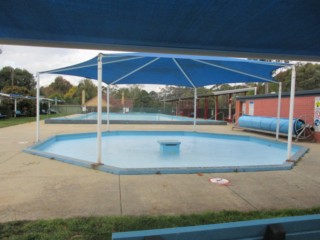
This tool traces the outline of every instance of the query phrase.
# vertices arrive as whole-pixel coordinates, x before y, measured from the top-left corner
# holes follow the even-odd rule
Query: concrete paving
[[[301,208],[320,206],[320,144],[312,143],[298,143],[310,148],[309,152],[300,160],[293,170],[283,171],[240,173],[155,175],[120,176],[68,164],[21,152],[25,147],[33,145],[35,140],[35,122],[21,125],[0,129],[0,222],[19,220],[66,218],[78,216],[135,215],[165,215],[197,213],[210,211],[233,210],[246,211],[268,209]],[[41,122],[41,140],[56,134],[96,131],[96,125],[65,125],[45,124]],[[111,125],[111,130],[193,130],[193,126],[151,125]],[[237,130],[232,132],[231,126],[198,126],[197,131],[252,135],[260,135]],[[230,186],[219,186],[208,182],[211,177],[222,177],[231,181]],[[271,136],[262,136],[267,138]]]

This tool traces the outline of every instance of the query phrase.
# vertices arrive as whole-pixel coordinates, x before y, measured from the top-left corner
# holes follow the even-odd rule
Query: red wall
[[[242,104],[245,104],[246,106],[246,110],[245,114],[249,114],[249,102],[254,102],[254,116],[258,116],[275,117],[277,116],[277,112],[278,98],[277,97],[273,98],[257,98],[242,100],[242,103],[238,99],[236,105],[236,117],[242,115]],[[300,118],[311,124],[314,122],[314,113],[315,97],[320,97],[320,95],[317,96],[314,95],[310,96],[296,96],[294,102],[294,118]],[[280,117],[285,118],[289,118],[289,103],[290,97],[283,97],[281,101],[281,110]],[[320,143],[320,132],[315,132],[315,140]]]

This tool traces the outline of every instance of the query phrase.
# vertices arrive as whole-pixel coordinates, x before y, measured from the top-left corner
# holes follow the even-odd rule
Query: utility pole
[[[14,68],[11,68],[11,78],[12,88],[14,85]]]

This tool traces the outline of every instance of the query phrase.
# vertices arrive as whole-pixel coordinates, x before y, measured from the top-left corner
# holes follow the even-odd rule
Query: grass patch
[[[101,239],[110,240],[113,232],[117,232],[166,228],[210,224],[259,219],[316,214],[320,214],[320,207],[307,209],[296,209],[269,211],[253,211],[249,212],[229,211],[214,212],[199,214],[168,216],[132,216],[110,217],[99,217],[77,218],[49,220],[25,221],[19,221],[4,223],[0,224],[0,239],[20,240],[43,239],[54,239],[58,240],[63,239]]]
[[[13,118],[0,119],[0,128],[3,128],[16,125],[32,122],[34,122],[36,121],[36,117],[19,117],[15,118],[11,117]],[[40,120],[44,120],[48,118],[52,118],[66,116],[66,114],[53,114],[49,115],[40,115]]]

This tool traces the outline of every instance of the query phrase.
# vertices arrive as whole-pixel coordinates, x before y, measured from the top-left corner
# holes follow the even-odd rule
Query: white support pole
[[[254,87],[254,95],[257,95],[257,87]]]
[[[215,96],[215,112],[214,116],[215,114],[214,120],[217,120],[218,109],[218,105],[217,107],[218,104],[218,100],[217,102],[218,98],[217,100],[218,96]]]
[[[278,99],[277,114],[277,119],[276,134],[276,140],[279,140],[279,135],[280,125],[280,121],[281,105],[281,96],[282,88],[282,84],[283,83],[279,82],[278,93]]]
[[[186,73],[182,68],[175,58],[173,58],[173,60],[176,65],[180,70],[181,72],[185,77],[194,89],[194,124],[193,122],[194,128],[194,132],[196,129],[196,121],[197,113],[196,115],[197,105],[196,101],[197,99],[197,91],[196,87],[192,81]]]
[[[14,116],[16,119],[17,105],[17,100],[15,97],[14,102]]]
[[[228,96],[228,118],[232,123],[232,115],[231,117],[232,113],[232,97],[230,93]]]
[[[175,116],[178,116],[178,105],[179,99],[176,103],[175,112]]]
[[[179,98],[176,104],[176,116],[179,116],[180,110],[179,111],[180,105],[180,98]]]
[[[110,86],[108,83],[107,88],[107,131],[111,130],[109,129],[110,115],[109,116],[110,110],[110,87],[108,86]]]
[[[40,128],[40,75],[41,74],[37,73],[37,79],[36,96],[36,142],[39,142]]]
[[[51,105],[50,101],[48,101],[48,105],[47,114],[50,114],[51,110]]]
[[[196,125],[197,109],[197,89],[198,88],[194,87],[194,117],[193,126],[193,130],[196,131]]]
[[[290,160],[291,158],[292,139],[293,129],[293,123],[294,105],[295,91],[296,73],[295,67],[293,64],[292,69],[291,84],[290,99],[289,118],[288,135],[287,156],[287,160]]]
[[[98,100],[97,113],[97,145],[98,143],[97,152],[97,164],[101,164],[102,148],[102,105],[102,54],[99,54],[98,59],[98,91],[97,96]]]

